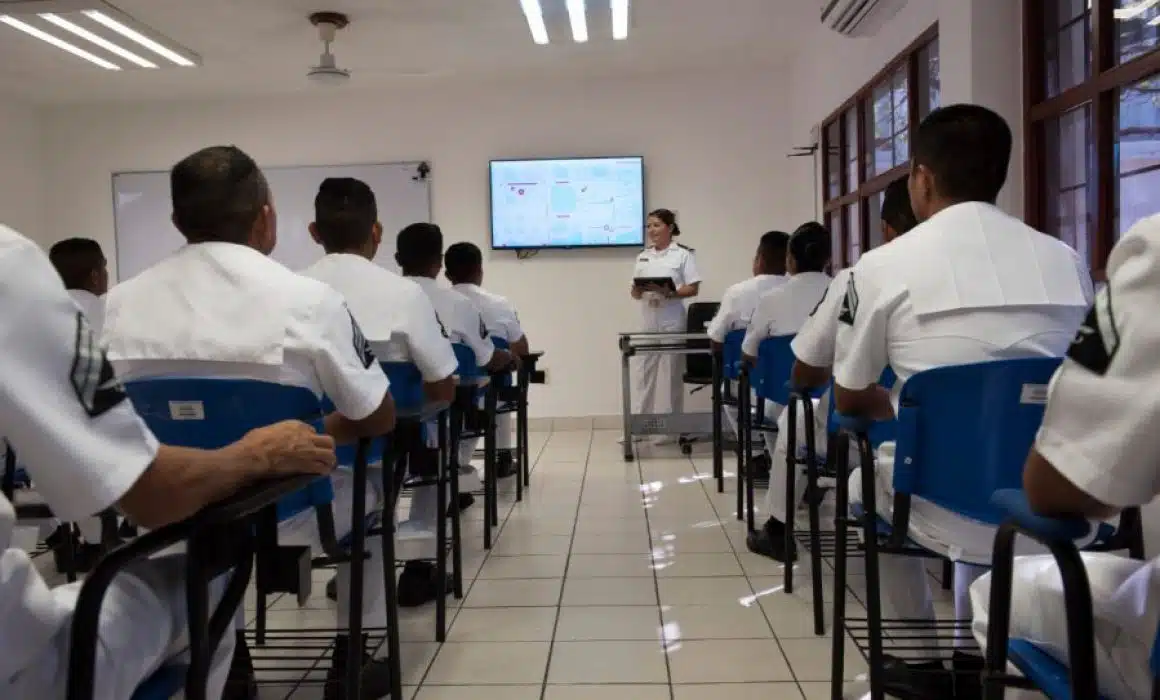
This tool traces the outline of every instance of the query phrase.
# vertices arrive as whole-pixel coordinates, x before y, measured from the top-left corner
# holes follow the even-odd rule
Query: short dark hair
[[[1012,132],[1004,119],[992,110],[976,104],[957,104],[934,110],[919,124],[914,141],[913,166],[925,166],[933,173],[938,192],[943,198],[956,202],[972,201],[994,203],[1006,180],[1012,149]]]
[[[908,176],[903,176],[889,184],[884,191],[880,214],[880,218],[886,222],[896,233],[901,234],[905,233],[918,224],[910,203],[908,183]]]
[[[444,255],[444,266],[446,275],[451,282],[455,284],[466,282],[478,271],[482,268],[482,252],[477,246],[469,242],[460,242],[449,246]]]
[[[779,259],[784,260],[789,241],[789,234],[781,231],[770,231],[762,235],[758,247],[758,251],[762,258],[767,264]]]
[[[432,223],[422,222],[409,225],[399,232],[396,242],[396,255],[397,261],[405,273],[411,273],[418,272],[440,260],[442,256],[443,246],[443,235],[440,227]]]
[[[327,253],[348,251],[363,245],[370,237],[373,228],[378,219],[376,198],[372,190],[365,182],[354,178],[326,178],[321,184],[314,203],[316,231]]]
[[[87,238],[69,238],[52,245],[49,254],[49,259],[60,276],[67,290],[86,289],[93,274],[106,265],[107,261],[98,242]]]
[[[655,217],[667,226],[671,227],[671,235],[674,237],[680,236],[681,232],[677,222],[675,213],[668,209],[660,208],[652,211],[648,214],[648,217]]]
[[[819,223],[811,221],[801,225],[794,231],[789,240],[789,250],[797,264],[797,272],[822,272],[830,261],[831,253],[831,237],[829,231]]]
[[[248,242],[255,222],[270,199],[269,189],[263,174],[253,159],[236,146],[213,146],[199,151],[183,159],[172,168],[170,176],[174,224],[189,242],[219,241],[244,244]]]

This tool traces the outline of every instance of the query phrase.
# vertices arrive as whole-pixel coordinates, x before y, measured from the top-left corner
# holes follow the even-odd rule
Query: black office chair
[[[683,383],[693,387],[690,393],[695,393],[711,386],[713,382],[713,359],[710,350],[710,340],[688,341],[691,349],[705,349],[705,354],[685,354],[685,371],[682,378]],[[688,306],[686,329],[687,333],[704,333],[721,305],[717,302],[695,302]],[[683,454],[691,454],[693,445],[700,437],[683,435],[678,439]]]

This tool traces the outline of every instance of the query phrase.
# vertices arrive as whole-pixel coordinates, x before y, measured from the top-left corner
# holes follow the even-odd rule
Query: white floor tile
[[[553,647],[548,679],[549,684],[610,683],[663,683],[668,681],[664,652],[659,642],[604,641],[600,642],[556,642]]]
[[[423,685],[515,685],[532,684],[543,681],[551,644],[546,642],[482,642],[460,643],[447,642],[443,645],[429,671]]]
[[[713,639],[772,639],[774,634],[761,608],[756,605],[745,607],[738,605],[706,605],[702,606],[663,606],[662,611],[665,628],[665,640],[670,643],[682,640]]]
[[[661,615],[657,605],[647,606],[571,607],[561,608],[555,634],[555,641],[654,641],[660,639]]]
[[[647,685],[638,684],[624,685],[607,684],[601,685],[548,685],[545,690],[544,700],[670,700],[670,689],[667,683]]]
[[[656,605],[658,601],[656,584],[652,577],[616,578],[577,578],[569,576],[564,585],[562,606]]]
[[[542,579],[479,579],[472,584],[463,604],[466,608],[555,606],[559,603],[563,580],[558,578],[544,578]]]
[[[715,684],[673,685],[673,700],[801,700],[802,696],[797,683],[787,682],[785,683],[739,683]]]
[[[668,654],[673,684],[692,683],[718,683],[772,681],[793,681],[794,678],[777,642],[772,640],[692,640],[670,645]]]

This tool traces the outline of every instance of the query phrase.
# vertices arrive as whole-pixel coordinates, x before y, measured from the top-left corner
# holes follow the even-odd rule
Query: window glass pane
[[[846,257],[847,265],[854,265],[860,256],[862,247],[860,226],[859,207],[858,203],[854,203],[846,206],[845,211],[845,215],[847,230],[847,255]]]
[[[859,184],[858,160],[857,111],[856,107],[852,107],[843,117],[846,133],[846,154],[847,166],[846,193],[856,190]]]
[[[1094,163],[1094,142],[1091,125],[1091,104],[1086,104],[1045,122],[1045,180],[1046,230],[1074,247],[1085,261],[1090,261],[1090,246],[1096,208],[1096,183]]]
[[[925,47],[919,65],[920,79],[919,96],[919,106],[920,116],[924,117],[931,111],[938,108],[941,104],[941,90],[939,52],[939,44],[937,39]],[[924,82],[921,76],[926,76]],[[925,100],[921,99],[925,96]]]
[[[1114,9],[1117,55],[1119,62],[1125,62],[1160,47],[1160,4],[1150,0],[1115,0]]]
[[[1160,212],[1160,75],[1156,75],[1119,90],[1116,143],[1117,171],[1116,224],[1113,230],[1117,238],[1142,218]]]
[[[833,269],[840,269],[845,266],[843,254],[842,219],[840,208],[829,212],[825,216],[825,223],[831,233],[831,250],[833,251],[831,265]]]
[[[884,241],[882,233],[881,218],[882,204],[884,199],[884,190],[879,192],[868,197],[868,212],[867,227],[868,249],[871,250],[883,244]]]
[[[897,166],[907,161],[909,157],[908,133],[909,125],[909,89],[907,71],[905,65],[892,77],[893,113],[893,153],[892,166]]]
[[[1082,82],[1090,76],[1091,62],[1091,32],[1090,9],[1085,0],[1044,0],[1044,22],[1046,95],[1051,97]]]
[[[826,199],[831,199],[840,195],[839,187],[841,180],[841,168],[842,162],[840,144],[840,131],[839,120],[835,120],[825,127],[825,142],[827,165]]]

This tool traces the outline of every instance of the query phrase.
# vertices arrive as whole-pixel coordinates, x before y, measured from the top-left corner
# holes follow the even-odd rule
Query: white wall
[[[0,99],[0,222],[32,238],[39,238],[45,235],[43,224],[43,144],[42,131],[36,111],[32,108]]]
[[[321,90],[316,97],[213,104],[143,104],[54,110],[48,116],[45,182],[67,195],[68,206],[47,206],[44,245],[67,235],[90,235],[111,250],[114,243],[109,174],[120,170],[165,169],[197,148],[218,143],[234,143],[268,166],[428,159],[432,164],[433,212],[450,241],[472,240],[487,251],[488,211],[487,162],[498,157],[642,154],[646,161],[648,206],[678,209],[685,243],[697,249],[705,299],[718,299],[726,286],[747,276],[757,237],[768,228],[789,226],[785,159],[789,114],[786,106],[787,74],[763,73],[747,75],[713,74],[614,82],[462,87],[372,96]],[[548,252],[518,263],[512,254],[493,254],[487,262],[487,285],[515,302],[534,345],[548,352],[549,384],[535,393],[532,411],[539,416],[617,415],[620,407],[620,375],[615,332],[635,327],[639,313],[627,295],[634,251]]]

